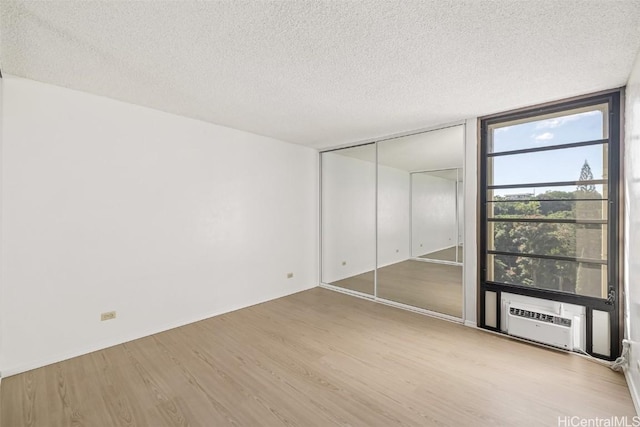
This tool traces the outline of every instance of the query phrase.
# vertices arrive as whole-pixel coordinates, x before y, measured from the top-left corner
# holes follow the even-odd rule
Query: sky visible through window
[[[575,148],[493,157],[493,184],[498,185],[569,181],[575,181],[579,179],[583,163],[587,161],[596,180],[603,178],[603,145],[595,145]],[[498,128],[493,131],[493,152],[507,151],[593,140],[603,139],[603,114],[601,110],[594,110],[585,112]],[[575,187],[570,188],[548,187],[544,188],[519,188],[495,190],[494,195],[533,193],[539,194],[549,190],[574,191]]]

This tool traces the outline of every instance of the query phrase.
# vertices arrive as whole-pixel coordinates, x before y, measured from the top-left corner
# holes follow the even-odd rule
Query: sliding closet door
[[[376,230],[375,225],[376,207],[376,150],[375,143],[361,146],[321,153],[321,159],[322,253],[321,281],[326,284],[338,287],[349,291],[371,296],[375,295],[375,244]]]
[[[458,318],[462,318],[462,267],[458,258],[461,230],[458,225],[459,203],[458,182],[461,172],[464,135],[462,125],[378,142],[377,251],[377,298]]]
[[[321,283],[335,289],[397,304],[405,305],[458,318],[462,318],[462,261],[461,257],[462,235],[462,166],[464,135],[464,126],[453,126],[448,128],[414,134],[350,148],[330,151],[321,153],[321,242],[322,246]],[[435,257],[439,251],[451,258]]]

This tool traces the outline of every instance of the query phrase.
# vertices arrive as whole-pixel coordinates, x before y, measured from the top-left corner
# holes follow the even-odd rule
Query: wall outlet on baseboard
[[[287,277],[288,279],[293,277],[293,273],[291,272],[289,273],[287,273]]]
[[[344,266],[348,263],[346,261],[342,261],[342,266]]]
[[[101,321],[104,321],[114,319],[116,318],[116,311],[109,311],[111,312],[107,312],[101,313]]]

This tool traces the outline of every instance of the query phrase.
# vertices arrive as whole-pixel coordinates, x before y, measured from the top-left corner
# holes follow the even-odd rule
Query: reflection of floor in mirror
[[[449,261],[456,262],[455,253],[456,247],[452,245],[452,247],[426,254],[420,256],[420,258],[437,260],[444,261]],[[463,262],[463,247],[458,245],[458,262]]]
[[[352,290],[371,295],[373,295],[374,291],[374,273],[375,272],[371,271],[330,283],[331,285],[336,286],[347,289]]]
[[[429,310],[457,317],[462,317],[462,266],[408,260],[378,269],[378,297]],[[373,295],[374,288],[373,272],[369,272],[331,283],[332,285]]]

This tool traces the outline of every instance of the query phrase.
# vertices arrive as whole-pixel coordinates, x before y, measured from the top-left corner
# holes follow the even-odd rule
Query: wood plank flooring
[[[479,426],[557,426],[559,416],[602,417],[635,415],[624,376],[579,356],[548,350],[452,323],[318,288],[293,295],[3,379],[0,399],[2,427],[43,426],[275,426],[282,425],[305,426],[351,425],[356,426],[424,425]]]
[[[407,260],[378,269],[378,296],[393,301],[456,317],[462,318],[462,266],[411,260]],[[332,285],[373,295],[374,289],[374,275],[372,271],[331,283]]]

